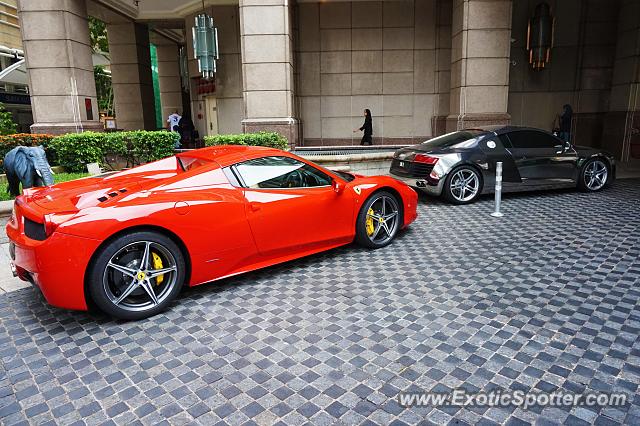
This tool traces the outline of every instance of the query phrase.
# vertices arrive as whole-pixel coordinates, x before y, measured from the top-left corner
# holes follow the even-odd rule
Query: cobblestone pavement
[[[9,217],[9,216],[4,217],[0,216],[0,295],[6,292],[17,290],[23,288],[29,287],[31,285],[13,276],[9,264],[10,260],[8,239],[4,230]]]
[[[333,424],[500,423],[640,424],[640,340],[640,180],[621,180],[600,195],[564,191],[506,196],[503,219],[491,218],[492,202],[489,197],[469,206],[450,206],[428,198],[421,201],[419,221],[387,248],[371,252],[352,246],[187,291],[166,313],[141,322],[114,322],[96,314],[63,311],[48,307],[31,287],[0,295],[0,424],[32,423],[141,424],[244,424]],[[491,389],[584,392],[625,392],[631,398],[624,407],[536,407],[526,411],[518,407],[401,407],[396,401],[397,393],[406,390],[445,391],[456,388],[477,391]]]

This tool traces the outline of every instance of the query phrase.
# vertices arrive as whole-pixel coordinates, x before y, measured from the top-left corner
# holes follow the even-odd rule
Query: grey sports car
[[[420,144],[398,150],[394,156],[390,170],[391,175],[415,188],[437,196],[441,195],[454,204],[472,203],[480,194],[493,192],[495,184],[496,162],[503,162],[503,192],[571,186],[587,192],[599,191],[615,180],[615,161],[612,155],[599,149],[580,147],[564,141],[546,131],[534,128],[510,126],[489,126],[458,131],[431,139]]]

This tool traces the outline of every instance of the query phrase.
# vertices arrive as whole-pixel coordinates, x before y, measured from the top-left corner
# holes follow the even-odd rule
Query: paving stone
[[[0,424],[306,424],[584,424],[638,424],[640,417],[640,397],[636,396],[640,379],[640,289],[640,180],[618,180],[613,187],[594,195],[568,190],[504,196],[504,218],[493,218],[491,196],[469,206],[454,206],[421,196],[420,217],[388,247],[374,251],[349,246],[185,291],[168,311],[142,322],[116,322],[99,314],[66,311],[49,307],[32,286],[0,295]],[[399,391],[449,391],[458,387],[473,392],[495,390],[594,392],[624,392],[631,398],[625,407],[533,407],[528,410],[512,407],[401,407],[396,400]]]

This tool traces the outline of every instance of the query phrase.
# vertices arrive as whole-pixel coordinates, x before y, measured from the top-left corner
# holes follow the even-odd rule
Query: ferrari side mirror
[[[332,179],[332,187],[335,193],[336,192],[338,194],[342,193],[344,189],[344,184],[335,179]]]

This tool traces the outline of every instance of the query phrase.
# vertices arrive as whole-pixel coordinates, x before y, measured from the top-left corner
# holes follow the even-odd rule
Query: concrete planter
[[[303,152],[297,152],[298,155],[331,170],[348,171],[369,176],[376,175],[384,175],[388,174],[394,152],[366,153],[352,153],[324,155],[307,155]]]

